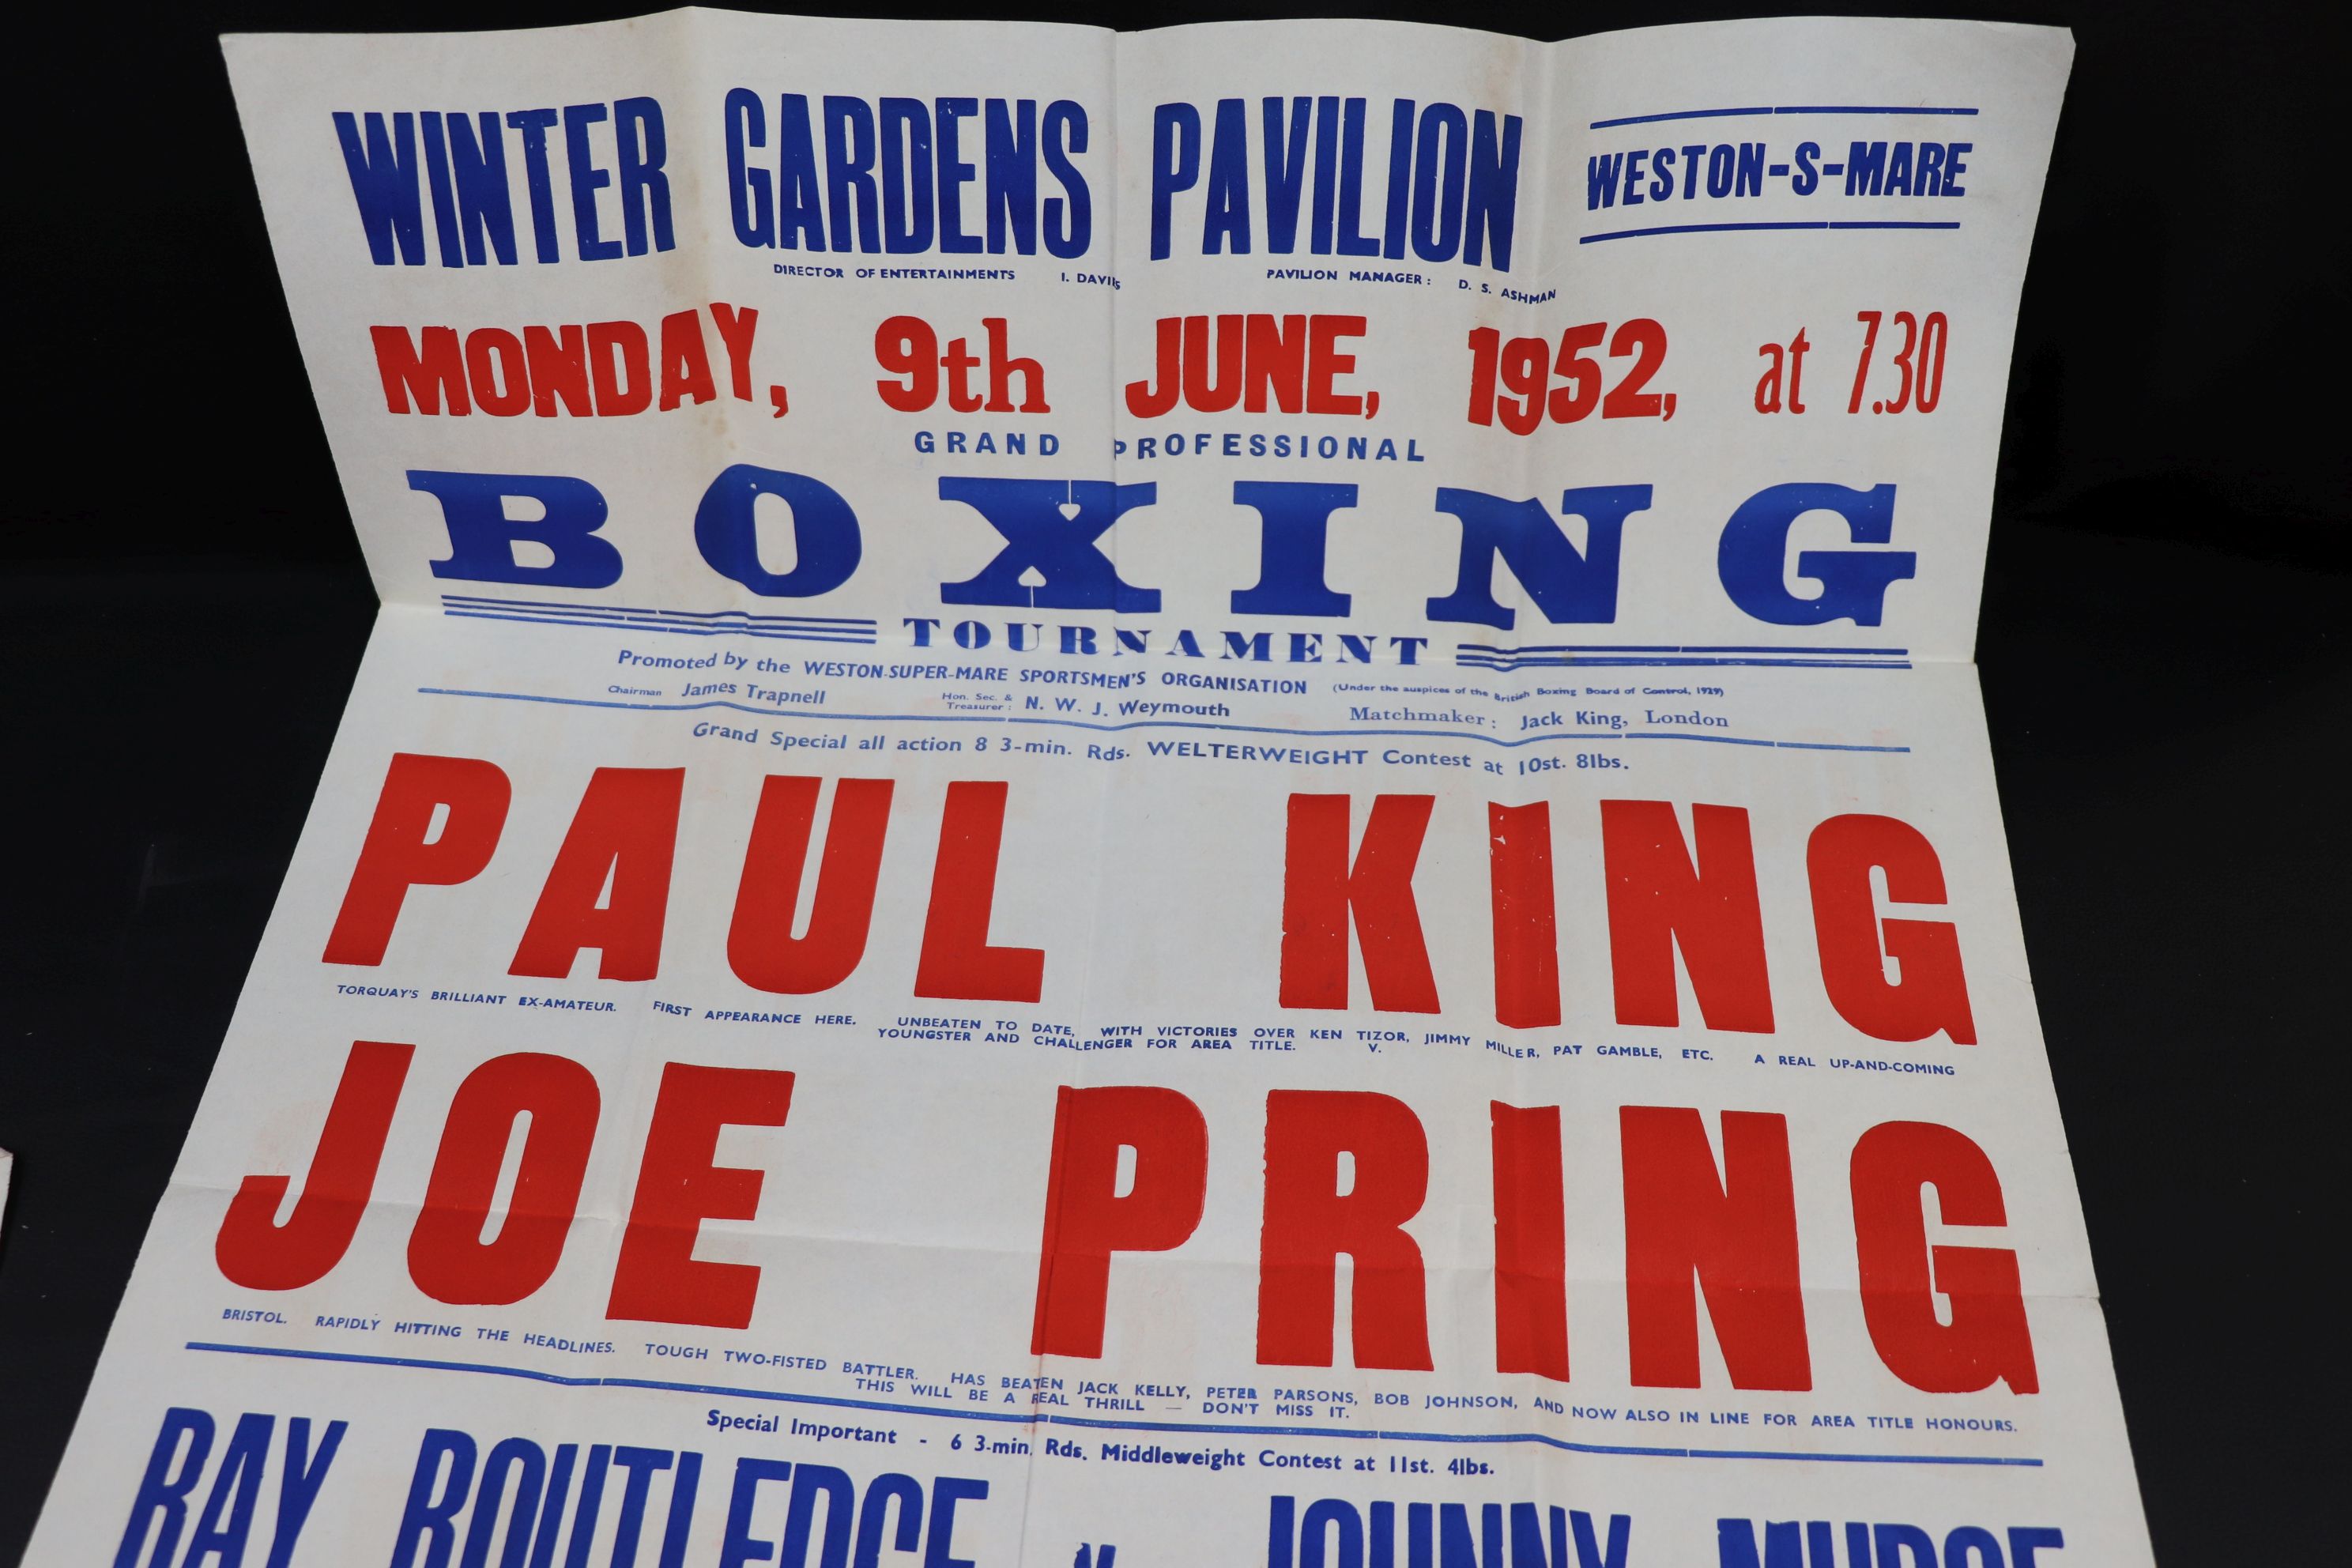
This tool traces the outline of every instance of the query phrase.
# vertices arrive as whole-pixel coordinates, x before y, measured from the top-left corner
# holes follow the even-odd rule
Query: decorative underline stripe
[[[1721,654],[1833,655],[1848,657],[1905,657],[1909,649],[1833,647],[1709,645],[1522,645],[1513,647],[1464,643],[1457,646],[1458,650],[1504,658],[1529,655],[1601,653],[1606,654]]]
[[[557,612],[582,615],[638,616],[695,620],[740,620],[810,627],[860,628],[870,630],[877,624],[870,618],[805,616],[762,615],[732,608],[709,611],[697,611],[614,605],[593,602],[562,601],[525,601],[461,595],[442,595],[442,604],[465,607]]]
[[[1827,1453],[1666,1447],[1580,1443],[1538,1433],[1454,1434],[1375,1429],[1137,1421],[1029,1412],[1009,1412],[908,1405],[833,1396],[635,1378],[570,1375],[494,1364],[188,1341],[189,1351],[507,1377],[571,1387],[617,1387],[959,1420],[1119,1431],[1473,1444],[1531,1443],[1573,1453],[1654,1458],[2021,1468],[2042,1468],[2041,1458],[1980,1456]]]
[[[1591,122],[1588,129],[1598,130],[1628,125],[1698,119],[1777,115],[1882,115],[1974,116],[1979,112],[1977,108],[1854,105],[1806,105],[1802,106],[1755,106],[1688,110],[1621,117]]]
[[[1731,222],[1663,226],[1605,232],[1580,237],[1580,245],[1623,238],[1692,233],[1785,230],[1958,230],[1961,226],[1958,221],[1794,220]]]
[[[1550,742],[1651,740],[1692,742],[1780,749],[1908,754],[1909,746],[1769,740],[1674,731],[1548,731],[1514,740],[1474,731],[1435,729],[1389,729],[1314,730],[1193,721],[1140,719],[1112,722],[1011,714],[906,714],[824,712],[814,709],[757,707],[719,699],[688,702],[639,702],[423,687],[418,694],[598,709],[678,712],[717,709],[735,710],[765,719],[792,718],[842,722],[979,723],[1063,727],[1104,733],[1150,729],[1213,731],[1309,739],[1391,738],[1415,740],[1447,739],[1482,742],[1511,749]]]
[[[572,602],[523,601],[445,594],[441,611],[448,617],[706,637],[743,636],[785,640],[870,644],[877,640],[877,622],[865,618],[759,615],[740,610],[688,611]]]
[[[805,630],[750,626],[696,626],[653,619],[582,618],[548,615],[500,614],[445,607],[445,616],[523,624],[566,626],[613,631],[625,630],[703,637],[743,636],[779,640],[791,640],[871,646],[877,640],[874,633],[842,630]]]
[[[1906,661],[1701,657],[1632,658],[1586,655],[1510,658],[1472,655],[1457,655],[1456,665],[1507,672],[1528,668],[1556,668],[1681,667],[1774,667],[1790,668],[1907,669],[1913,667]]]

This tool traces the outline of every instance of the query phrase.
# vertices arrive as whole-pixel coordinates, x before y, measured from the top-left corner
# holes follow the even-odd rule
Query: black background
[[[2024,925],[2158,1555],[2170,1564],[2323,1561],[2322,1500],[2337,1493],[2342,1331],[2333,1273],[2344,1240],[2342,1096],[2328,1087],[2347,1049],[2347,658],[2344,153],[2321,112],[2344,47],[2297,19],[2321,7],[2162,0],[1928,9],[2073,26],[2080,47],[2022,303],[1979,654]],[[196,0],[166,16],[93,3],[58,7],[10,66],[6,334],[16,346],[0,574],[6,868],[0,888],[0,1144],[19,1155],[0,1252],[0,1560],[20,1552],[228,1019],[350,688],[374,604],[297,356],[214,38],[224,30],[503,27],[632,14],[643,5],[226,5]],[[1543,37],[1752,13],[1746,5],[1347,6]],[[1139,5],[1028,9],[1016,15],[1135,27],[1318,8]]]

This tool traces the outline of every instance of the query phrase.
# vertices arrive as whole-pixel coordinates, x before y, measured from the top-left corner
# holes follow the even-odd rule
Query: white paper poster
[[[1136,33],[1001,24],[858,23],[686,12],[543,33],[230,37],[225,47],[296,330],[383,609],[294,863],[31,1548],[35,1564],[445,1568],[2084,1568],[2150,1561],[2078,1202],[2033,1006],[1971,657],[2015,311],[2072,48],[2060,31],[1927,21],[1782,20],[1661,28],[1546,44],[1438,27],[1279,22]]]

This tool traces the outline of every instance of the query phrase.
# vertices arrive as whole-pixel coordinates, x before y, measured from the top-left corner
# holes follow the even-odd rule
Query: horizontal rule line
[[[589,601],[526,601],[472,595],[443,595],[440,601],[445,606],[562,613],[584,616],[637,616],[702,621],[719,620],[748,620],[755,623],[871,629],[877,624],[870,618],[769,615],[736,609],[697,611],[618,605]]]
[[[1872,659],[1781,658],[1724,657],[1663,657],[1643,658],[1594,655],[1503,657],[1461,654],[1455,658],[1458,666],[1506,672],[1549,668],[1710,667],[1910,669],[1909,662]]]
[[[705,626],[676,624],[659,620],[587,619],[558,615],[501,614],[450,606],[442,612],[447,617],[615,631],[635,631],[698,637],[746,636],[773,640],[793,640],[871,646],[877,641],[873,631],[846,628],[806,628],[757,625]]]
[[[1479,741],[1510,749],[1549,742],[1646,740],[1682,741],[1768,748],[1908,754],[1908,746],[1775,740],[1671,731],[1549,731],[1515,740],[1472,731],[1387,729],[1319,730],[1215,722],[1212,721],[1141,719],[1103,721],[1013,714],[907,714],[825,712],[811,705],[801,708],[756,707],[720,699],[681,702],[644,702],[421,687],[422,695],[613,710],[683,712],[716,709],[738,711],[761,718],[841,722],[985,723],[1060,727],[1106,733],[1149,729],[1193,730],[1274,735],[1297,739],[1391,739]]]
[[[1581,1443],[1538,1433],[1454,1434],[1395,1430],[1125,1420],[1034,1412],[1010,1412],[877,1402],[844,1397],[647,1379],[572,1375],[495,1364],[189,1341],[189,1351],[514,1378],[567,1387],[617,1387],[958,1420],[1198,1436],[1287,1436],[1465,1444],[1530,1443],[1568,1452],[1623,1457],[2020,1468],[2041,1468],[2040,1458],[1984,1456],[1833,1453],[1693,1448]]]
[[[1700,119],[1779,115],[1880,115],[1976,116],[1979,110],[1970,107],[1946,107],[1859,105],[1802,105],[1795,106],[1752,106],[1675,111],[1621,117],[1590,122],[1589,129],[1599,130],[1628,125]]]
[[[1662,226],[1598,233],[1580,237],[1580,245],[1625,238],[1693,233],[1810,230],[1958,230],[1960,224],[1955,221],[1870,220],[1790,220],[1729,222]]]
[[[1834,655],[1848,657],[1902,657],[1908,654],[1908,648],[1706,645],[1523,645],[1513,647],[1464,643],[1457,645],[1457,650],[1504,658],[1565,654],[1603,653],[1630,654],[1735,654]]]

